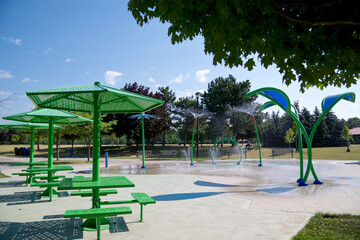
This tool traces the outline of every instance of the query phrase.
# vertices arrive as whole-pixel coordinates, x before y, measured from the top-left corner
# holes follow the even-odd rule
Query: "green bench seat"
[[[131,208],[127,206],[125,207],[121,207],[101,208],[83,209],[71,210],[67,210],[64,215],[65,218],[74,218],[78,217],[81,218],[96,219],[97,239],[100,240],[100,238],[101,218],[106,217],[114,217],[118,215],[131,214],[132,212]]]
[[[37,181],[35,179],[36,174],[39,174],[37,173],[33,173],[21,172],[19,173],[12,173],[12,175],[25,176],[26,178],[25,182],[23,182],[27,185],[26,186],[30,183],[30,184],[33,183],[37,183]]]
[[[74,191],[70,192],[70,196],[76,196],[87,197],[91,197],[92,195],[92,191],[90,190],[85,190],[87,191],[81,190],[79,191]],[[116,194],[118,193],[116,189],[103,189],[105,190],[100,190],[99,194],[101,195],[99,196],[107,196],[109,194]]]
[[[35,176],[34,178],[42,180],[47,180],[48,178],[47,174],[46,176]],[[67,176],[63,175],[53,175],[52,178],[53,179],[65,178]]]
[[[137,200],[140,205],[154,204],[157,202],[152,198],[147,195],[148,194],[142,193],[131,193],[131,194],[135,199],[136,200]]]
[[[132,212],[131,208],[127,206],[123,207],[119,207],[103,208],[81,209],[71,210],[67,210],[64,215],[65,218],[73,218],[77,217],[82,218],[88,218],[109,217],[113,217],[118,215],[127,214],[131,214]]]
[[[143,206],[145,206],[148,204],[155,204],[156,202],[156,201],[145,193],[131,193],[132,197],[133,195],[134,200],[130,200],[112,201],[103,201],[99,203],[102,205],[109,205],[120,204],[124,204],[139,203],[140,205],[140,222],[143,222]]]
[[[61,181],[52,181],[54,182],[49,182],[37,183],[33,183],[29,186],[34,187],[38,187],[42,188],[49,187],[56,187],[60,185]]]
[[[25,176],[33,176],[37,174],[38,173],[30,173],[23,172],[19,173],[12,173],[12,175]]]

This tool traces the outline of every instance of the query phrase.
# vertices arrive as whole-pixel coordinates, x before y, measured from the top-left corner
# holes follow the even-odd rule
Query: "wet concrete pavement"
[[[236,161],[220,162],[216,165],[209,163],[195,163],[194,167],[183,161],[148,161],[146,170],[140,169],[141,161],[131,159],[110,159],[110,167],[101,169],[101,176],[126,175],[137,187],[119,189],[118,194],[104,197],[108,200],[131,199],[130,192],[145,192],[158,202],[154,205],[149,205],[144,208],[144,223],[138,223],[139,207],[134,204],[129,206],[133,209],[133,214],[117,218],[118,224],[122,229],[115,231],[104,230],[101,234],[103,239],[266,239],[290,239],[306,222],[314,213],[319,212],[360,214],[360,166],[353,161],[315,161],[314,166],[318,176],[325,184],[314,186],[310,175],[307,187],[298,187],[296,181],[299,176],[299,163],[296,159],[278,160],[263,160],[263,167],[257,167],[258,161],[243,161],[240,166],[235,165]],[[51,202],[38,198],[35,192],[41,189],[22,186],[18,184],[22,177],[13,177],[0,180],[0,226],[19,223],[51,223],[48,221],[62,221],[59,228],[68,229],[67,239],[74,239],[75,223],[60,217],[68,209],[87,208],[91,206],[90,198],[69,197],[67,193]],[[9,166],[10,162],[19,160],[0,158],[0,167],[3,173],[10,175],[20,170],[20,166]],[[64,173],[69,177],[81,174],[86,175],[91,174],[91,164],[73,165],[76,170]],[[96,233],[80,231],[80,239],[96,239]],[[49,220],[49,216],[58,216],[59,219]],[[22,198],[29,198],[25,201],[17,201]],[[19,192],[25,195],[15,197]]]

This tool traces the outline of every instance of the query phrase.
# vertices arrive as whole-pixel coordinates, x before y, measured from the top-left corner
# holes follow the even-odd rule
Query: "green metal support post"
[[[144,123],[144,115],[145,113],[144,112],[140,114],[142,114],[142,167],[140,168],[145,169],[146,169],[145,162],[145,138]]]
[[[92,167],[93,165],[92,180],[95,181],[100,181],[100,143],[101,121],[101,115],[99,97],[99,93],[94,93],[94,100],[93,123],[93,162]],[[98,219],[94,218],[88,218],[79,226],[85,230],[97,230],[99,235],[100,230],[99,232],[98,227],[102,230],[110,227],[110,223],[107,219],[103,218]],[[93,194],[92,195],[92,208],[100,208],[100,191],[98,188],[92,190]],[[97,224],[97,220],[99,224]]]
[[[48,142],[48,168],[53,168],[53,152],[54,126],[54,120],[50,118],[49,123]],[[51,202],[53,194],[57,195],[58,193],[52,187],[48,187],[41,195],[42,196],[48,196],[50,199]],[[48,173],[48,177],[47,179],[49,183],[53,181],[52,173],[50,170]]]
[[[301,182],[299,181],[303,180],[303,174],[304,176],[303,169],[303,150],[302,135],[300,127],[299,127],[297,123],[298,138],[299,148],[300,167],[300,177],[297,182]]]
[[[34,159],[34,149],[35,133],[35,127],[31,127],[30,142],[30,161],[29,159],[30,164],[31,164],[33,163]],[[30,166],[30,167],[28,168],[33,169],[33,166],[31,165]]]
[[[92,180],[95,181],[99,181],[100,179],[100,167],[99,163],[100,159],[100,142],[101,118],[99,99],[99,94],[95,92],[94,97],[94,102],[93,123],[93,164],[92,162],[93,167]],[[93,189],[92,207],[95,208],[99,208],[100,206],[99,199],[100,201],[99,189]]]

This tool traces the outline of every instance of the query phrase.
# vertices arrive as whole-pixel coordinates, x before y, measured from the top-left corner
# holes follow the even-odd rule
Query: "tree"
[[[194,121],[194,117],[193,113],[195,112],[196,105],[197,103],[193,96],[189,97],[181,97],[174,103],[175,109],[174,114],[175,112],[174,122],[176,125],[180,139],[183,139],[184,143],[183,141],[184,146],[186,145],[187,141],[187,139],[191,139],[191,134],[193,126]]]
[[[74,145],[74,140],[79,138],[78,132],[79,130],[79,126],[76,124],[65,124],[67,125],[62,125],[62,129],[61,131],[63,138],[68,139],[66,140],[71,140],[71,144],[73,148]]]
[[[2,144],[10,142],[11,138],[11,135],[10,130],[5,129],[1,128],[0,129],[0,143]]]
[[[11,137],[11,143],[16,143],[20,140],[20,136],[16,134],[13,134]]]
[[[166,131],[170,130],[173,126],[172,120],[170,116],[174,111],[174,105],[173,105],[176,100],[176,98],[175,94],[171,89],[170,91],[169,86],[165,86],[167,87],[159,87],[158,90],[164,95],[165,99],[165,112],[166,124],[164,128],[163,135],[163,141],[162,145],[165,146],[166,135]]]
[[[244,97],[246,93],[250,91],[251,85],[249,80],[241,82],[236,82],[236,80],[231,74],[227,78],[219,77],[211,81],[208,85],[208,90],[204,92],[203,96],[202,101],[205,106],[207,111],[213,113],[211,120],[212,125],[214,134],[223,138],[224,134],[228,127],[225,123],[227,118],[230,118],[225,113],[229,111],[233,107],[240,106],[245,103],[251,103],[256,99],[256,95],[249,98]],[[234,126],[238,126],[233,119]]]
[[[212,0],[195,1],[191,0],[164,0],[129,0],[128,7],[140,27],[157,17],[161,22],[170,24],[168,31],[172,44],[180,43],[188,39],[192,40],[199,35],[204,36],[204,53],[213,55],[213,65],[225,63],[226,66],[234,67],[242,66],[251,71],[255,64],[254,58],[255,54],[265,68],[274,63],[283,75],[283,82],[288,85],[295,81],[299,81],[302,92],[309,87],[316,86],[322,89],[328,86],[350,86],[356,84],[360,73],[360,13],[360,1],[305,1],[295,0],[291,1],[281,0],[226,1]]]
[[[127,140],[127,145],[131,145],[133,140],[135,139],[137,143],[141,142],[141,120],[137,120],[129,119],[129,115],[130,116],[134,114],[118,113],[120,114],[107,114],[103,121],[107,122],[113,120],[117,120],[117,124],[113,127],[113,131],[118,138],[125,135]],[[151,140],[152,144],[161,137],[161,133],[166,127],[166,120],[165,105],[163,105],[146,113],[157,116],[157,118],[153,119],[146,120],[145,125],[145,137],[148,142]],[[142,85],[138,85],[136,82],[132,84],[127,84],[122,88],[123,90],[163,100],[165,99],[163,93],[159,92],[154,92],[150,91],[150,88]]]
[[[335,114],[333,113],[335,112],[330,111],[326,116],[324,119],[327,127],[328,129],[329,137],[326,141],[326,146],[341,146],[343,145],[343,141],[341,139],[341,135],[343,127],[344,129],[345,121],[343,120],[339,120]]]
[[[272,111],[271,115],[268,120],[267,118],[266,120],[263,132],[263,138],[262,136],[263,142],[263,146],[266,147],[280,147],[285,145],[284,140],[282,136],[286,133],[282,131],[281,126],[280,121],[281,123],[281,118],[279,114],[279,111],[276,112]]]
[[[290,144],[294,142],[295,142],[296,136],[293,130],[291,129],[293,128],[289,128],[288,131],[287,131],[284,139],[286,143],[288,143],[290,149]]]
[[[352,140],[353,137],[350,131],[349,132],[349,128],[345,125],[342,131],[341,137],[345,140],[346,140],[347,144],[347,152],[351,152],[350,151],[349,145],[350,147],[349,141]]]
[[[314,147],[325,147],[328,139],[330,138],[329,132],[328,128],[324,119],[322,119],[319,124],[317,128],[313,138],[312,145]],[[321,115],[321,114],[318,108],[316,106],[312,116],[313,122],[316,122]]]
[[[349,118],[346,123],[349,128],[350,129],[357,128],[355,127],[360,127],[360,118],[356,117],[352,117],[354,118]]]
[[[93,137],[93,123],[87,123],[83,124],[76,124],[78,128],[76,135],[85,140],[85,141],[88,146],[88,159],[86,160],[90,161],[91,153],[91,145]],[[117,121],[113,120],[106,122],[102,120],[106,117],[105,113],[104,115],[101,115],[101,134],[107,134],[111,132],[113,126],[116,125]],[[93,119],[93,114],[85,113],[76,113],[81,116],[89,119]]]
[[[309,110],[305,107],[304,107],[299,115],[300,121],[306,130],[308,135],[309,133],[310,135],[314,122],[312,116]],[[302,142],[306,143],[305,141]]]

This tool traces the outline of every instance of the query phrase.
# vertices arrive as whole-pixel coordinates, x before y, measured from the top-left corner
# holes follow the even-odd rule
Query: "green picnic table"
[[[122,90],[102,85],[100,82],[95,82],[94,85],[61,88],[59,89],[51,89],[28,92],[26,94],[35,104],[37,106],[41,108],[48,108],[93,113],[93,156],[92,179],[93,182],[100,182],[100,152],[101,118],[101,113],[144,113],[163,105],[165,102],[161,100]],[[93,193],[92,196],[92,209],[100,209],[100,192],[98,188],[91,188]],[[92,230],[97,229],[96,225],[96,221],[92,221]],[[99,231],[98,232],[98,239],[100,238]]]
[[[29,169],[21,170],[30,173],[48,172],[48,178],[46,183],[32,183],[31,186],[46,187],[47,189],[40,195],[43,196],[47,196],[50,198],[50,202],[52,199],[52,195],[58,195],[58,192],[52,188],[57,186],[61,183],[53,180],[53,174],[59,171],[69,171],[74,170],[73,167],[69,166],[53,166],[52,168],[46,167],[45,168],[41,167],[37,167],[32,169]]]
[[[14,165],[27,166],[34,166],[43,165],[47,165],[47,163],[45,162],[31,162],[33,163],[29,162],[15,162],[17,163],[13,163],[10,165]]]
[[[14,173],[11,175],[25,176],[26,178],[25,182],[23,182],[27,185],[28,184],[37,183],[37,182],[34,177],[38,173]],[[33,169],[33,166],[39,166],[48,164],[45,162],[16,162],[18,163],[13,163],[10,165],[17,166],[29,166],[28,170],[29,169]]]
[[[123,176],[113,176],[111,177],[100,177],[98,181],[93,181],[91,177],[71,178],[64,178],[58,187],[58,190],[72,190],[91,189],[93,192],[93,194],[99,194],[100,189],[115,188],[120,188],[135,187],[135,184],[125,177]],[[85,230],[96,230],[96,219],[92,218],[89,218],[81,224],[78,228]],[[105,217],[101,217],[101,229],[105,229],[111,227],[111,224]]]

